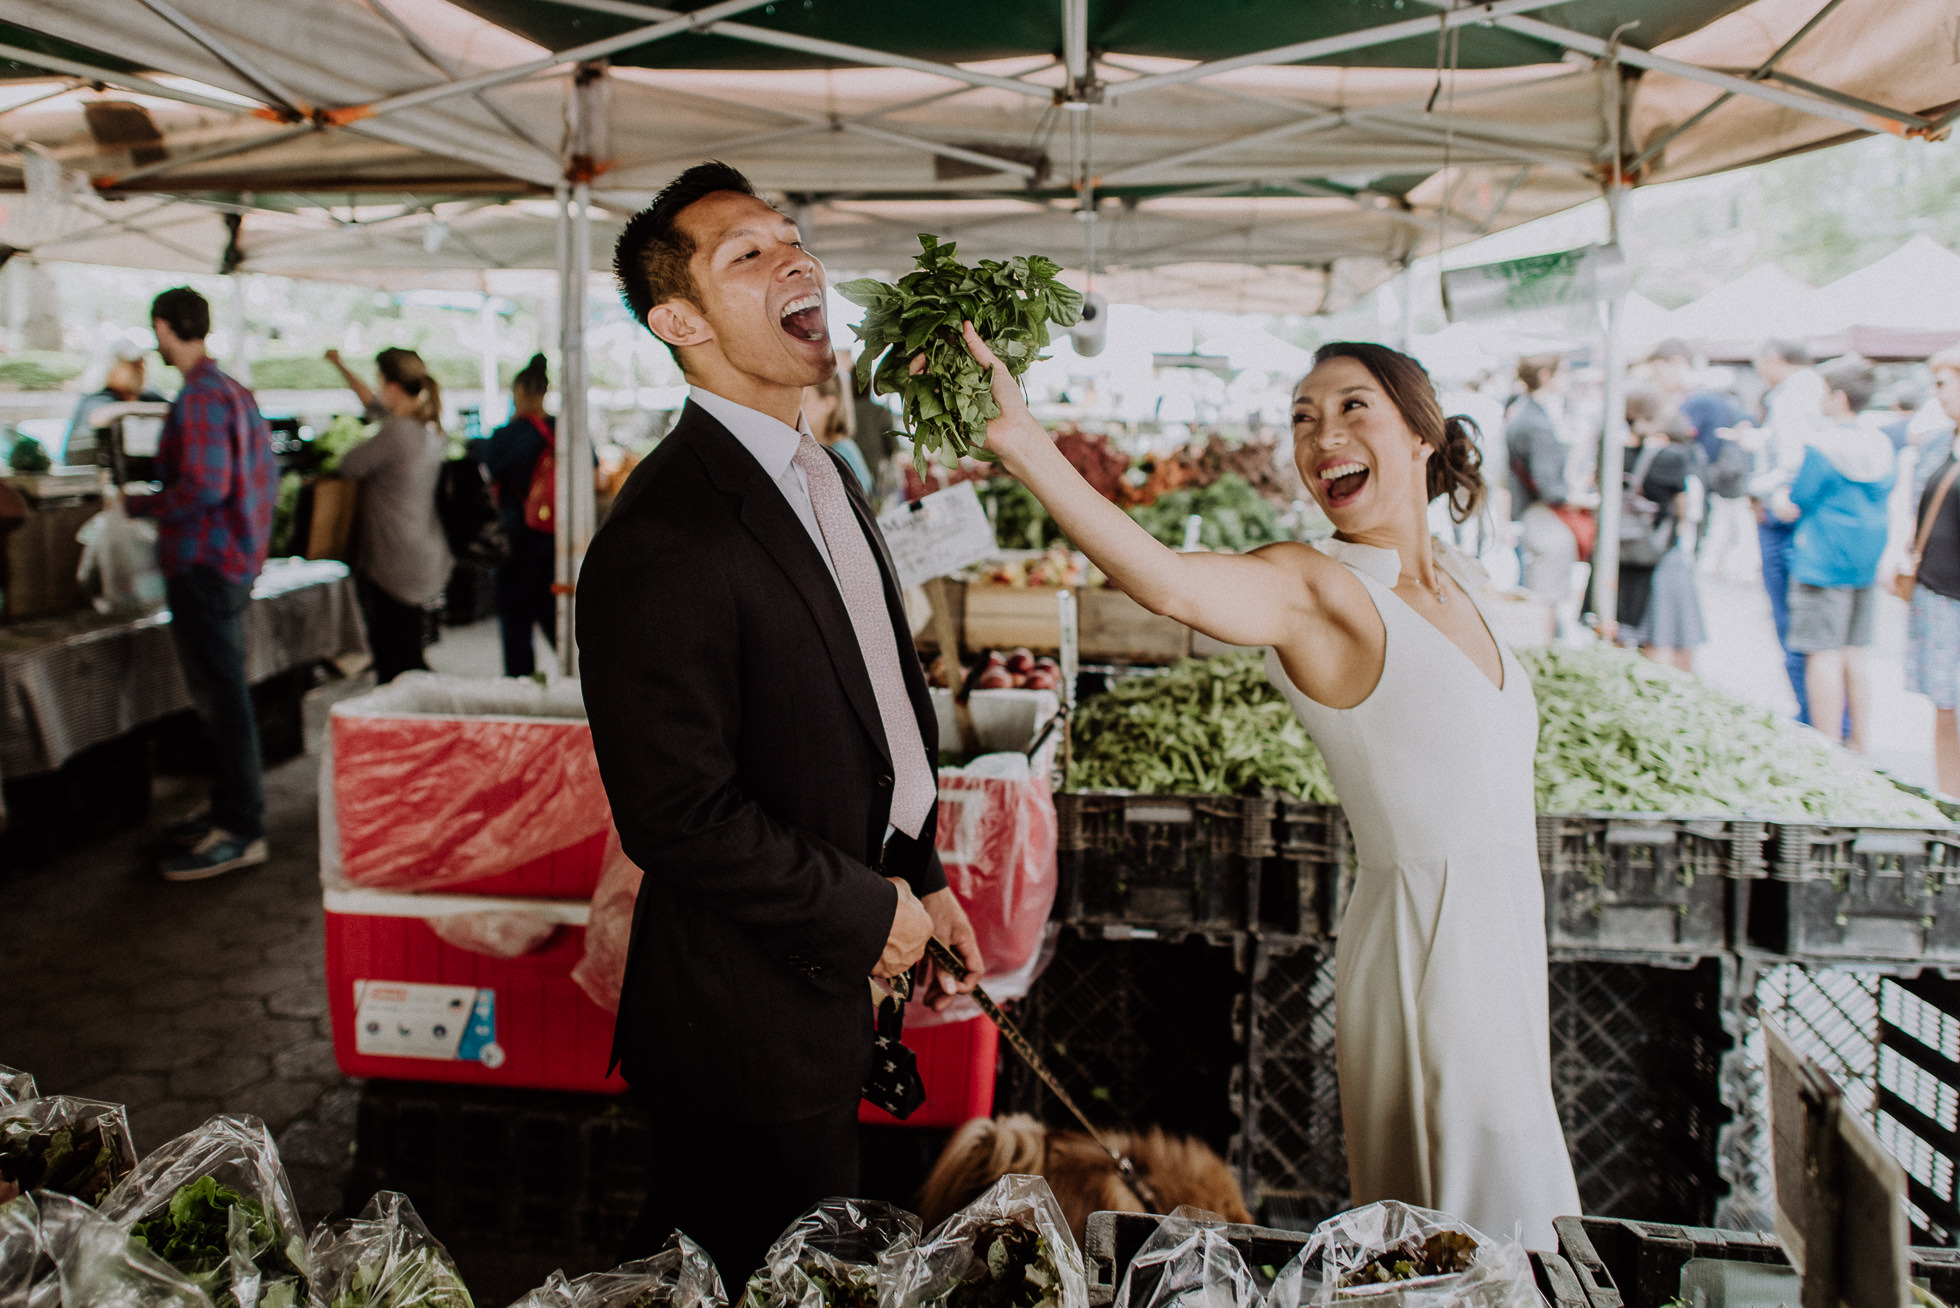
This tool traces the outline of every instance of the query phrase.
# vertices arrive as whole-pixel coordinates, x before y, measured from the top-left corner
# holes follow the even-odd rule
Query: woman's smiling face
[[[1427,502],[1426,462],[1432,449],[1416,435],[1372,372],[1356,358],[1333,357],[1315,367],[1295,390],[1292,411],[1295,461],[1302,479],[1340,533],[1348,535],[1377,526],[1400,525],[1421,514]]]

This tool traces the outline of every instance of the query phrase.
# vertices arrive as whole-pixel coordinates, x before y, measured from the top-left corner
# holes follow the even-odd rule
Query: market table
[[[120,618],[84,612],[0,626],[0,780],[53,771],[82,751],[192,706],[168,630],[168,611],[140,618]],[[269,562],[258,580],[245,619],[247,679],[254,684],[297,667],[368,650],[349,568],[332,560],[278,559]],[[0,802],[0,828],[5,822],[4,802]]]

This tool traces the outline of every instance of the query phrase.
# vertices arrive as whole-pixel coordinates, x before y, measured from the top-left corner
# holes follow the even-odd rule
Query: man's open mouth
[[[791,302],[782,311],[781,324],[784,331],[797,339],[808,342],[826,341],[828,337],[823,298],[820,293],[812,292]]]
[[[1370,474],[1366,466],[1357,462],[1345,462],[1324,467],[1318,473],[1329,507],[1336,507],[1352,501],[1360,492]]]

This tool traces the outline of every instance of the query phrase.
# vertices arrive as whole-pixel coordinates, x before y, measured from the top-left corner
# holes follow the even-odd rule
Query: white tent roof
[[[1960,329],[1960,256],[1927,236],[1917,234],[1891,253],[1814,291],[1809,305],[1815,332],[1841,332],[1857,326],[1933,331]]]
[[[1629,0],[1619,7],[1648,25],[1627,27],[1591,0],[1513,0],[1445,13],[1424,0],[1379,30],[1402,36],[1402,56],[1377,55],[1375,31],[1352,31],[1211,63],[1120,40],[1122,21],[1102,13],[1110,49],[1084,46],[1088,6],[1065,0],[1061,58],[1037,35],[1020,49],[963,62],[810,40],[759,0],[728,0],[683,14],[625,0],[574,0],[529,8],[502,0],[172,0],[0,0],[0,24],[82,48],[82,57],[0,48],[0,55],[66,75],[72,84],[20,82],[4,128],[68,170],[67,204],[14,205],[0,236],[39,255],[190,269],[226,267],[433,285],[494,268],[550,266],[557,252],[549,220],[519,203],[575,173],[593,178],[595,204],[623,216],[688,161],[722,156],[794,209],[835,269],[902,269],[922,229],[958,240],[968,257],[1043,250],[1081,267],[1090,234],[1110,294],[1158,303],[1309,311],[1338,308],[1415,256],[1596,196],[1615,152],[1637,181],[1668,180],[1750,163],[1876,129],[1940,131],[1955,89],[1941,61],[1937,6],[1844,0],[1718,0],[1705,23],[1679,0]],[[658,65],[664,41],[753,43],[771,58],[742,66]],[[1464,48],[1501,39],[1509,53],[1445,75],[1406,48],[1454,32]],[[576,92],[575,64],[607,54],[633,57]],[[567,150],[567,119],[584,115],[586,150]],[[1000,8],[1003,33],[1037,7]],[[1232,16],[1192,14],[1194,36]],[[546,41],[550,23],[580,35]]]
[[[1754,341],[1770,335],[1802,338],[1821,328],[1815,303],[1817,290],[1773,262],[1758,265],[1735,279],[1668,314],[1665,335],[1689,340]]]

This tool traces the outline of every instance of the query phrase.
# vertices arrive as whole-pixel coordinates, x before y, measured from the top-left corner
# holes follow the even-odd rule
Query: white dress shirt
[[[799,428],[791,427],[770,416],[696,386],[690,388],[690,399],[719,421],[755,459],[767,476],[774,482],[809,535],[835,586],[837,577],[831,555],[821,533],[810,496],[806,473],[794,460],[802,438],[809,431],[799,411]]]
[[[1803,462],[1809,437],[1831,423],[1821,412],[1826,389],[1820,374],[1806,367],[1790,374],[1764,396],[1765,416],[1763,453],[1758,455],[1758,466],[1747,487],[1752,497],[1767,501],[1792,484]]]

